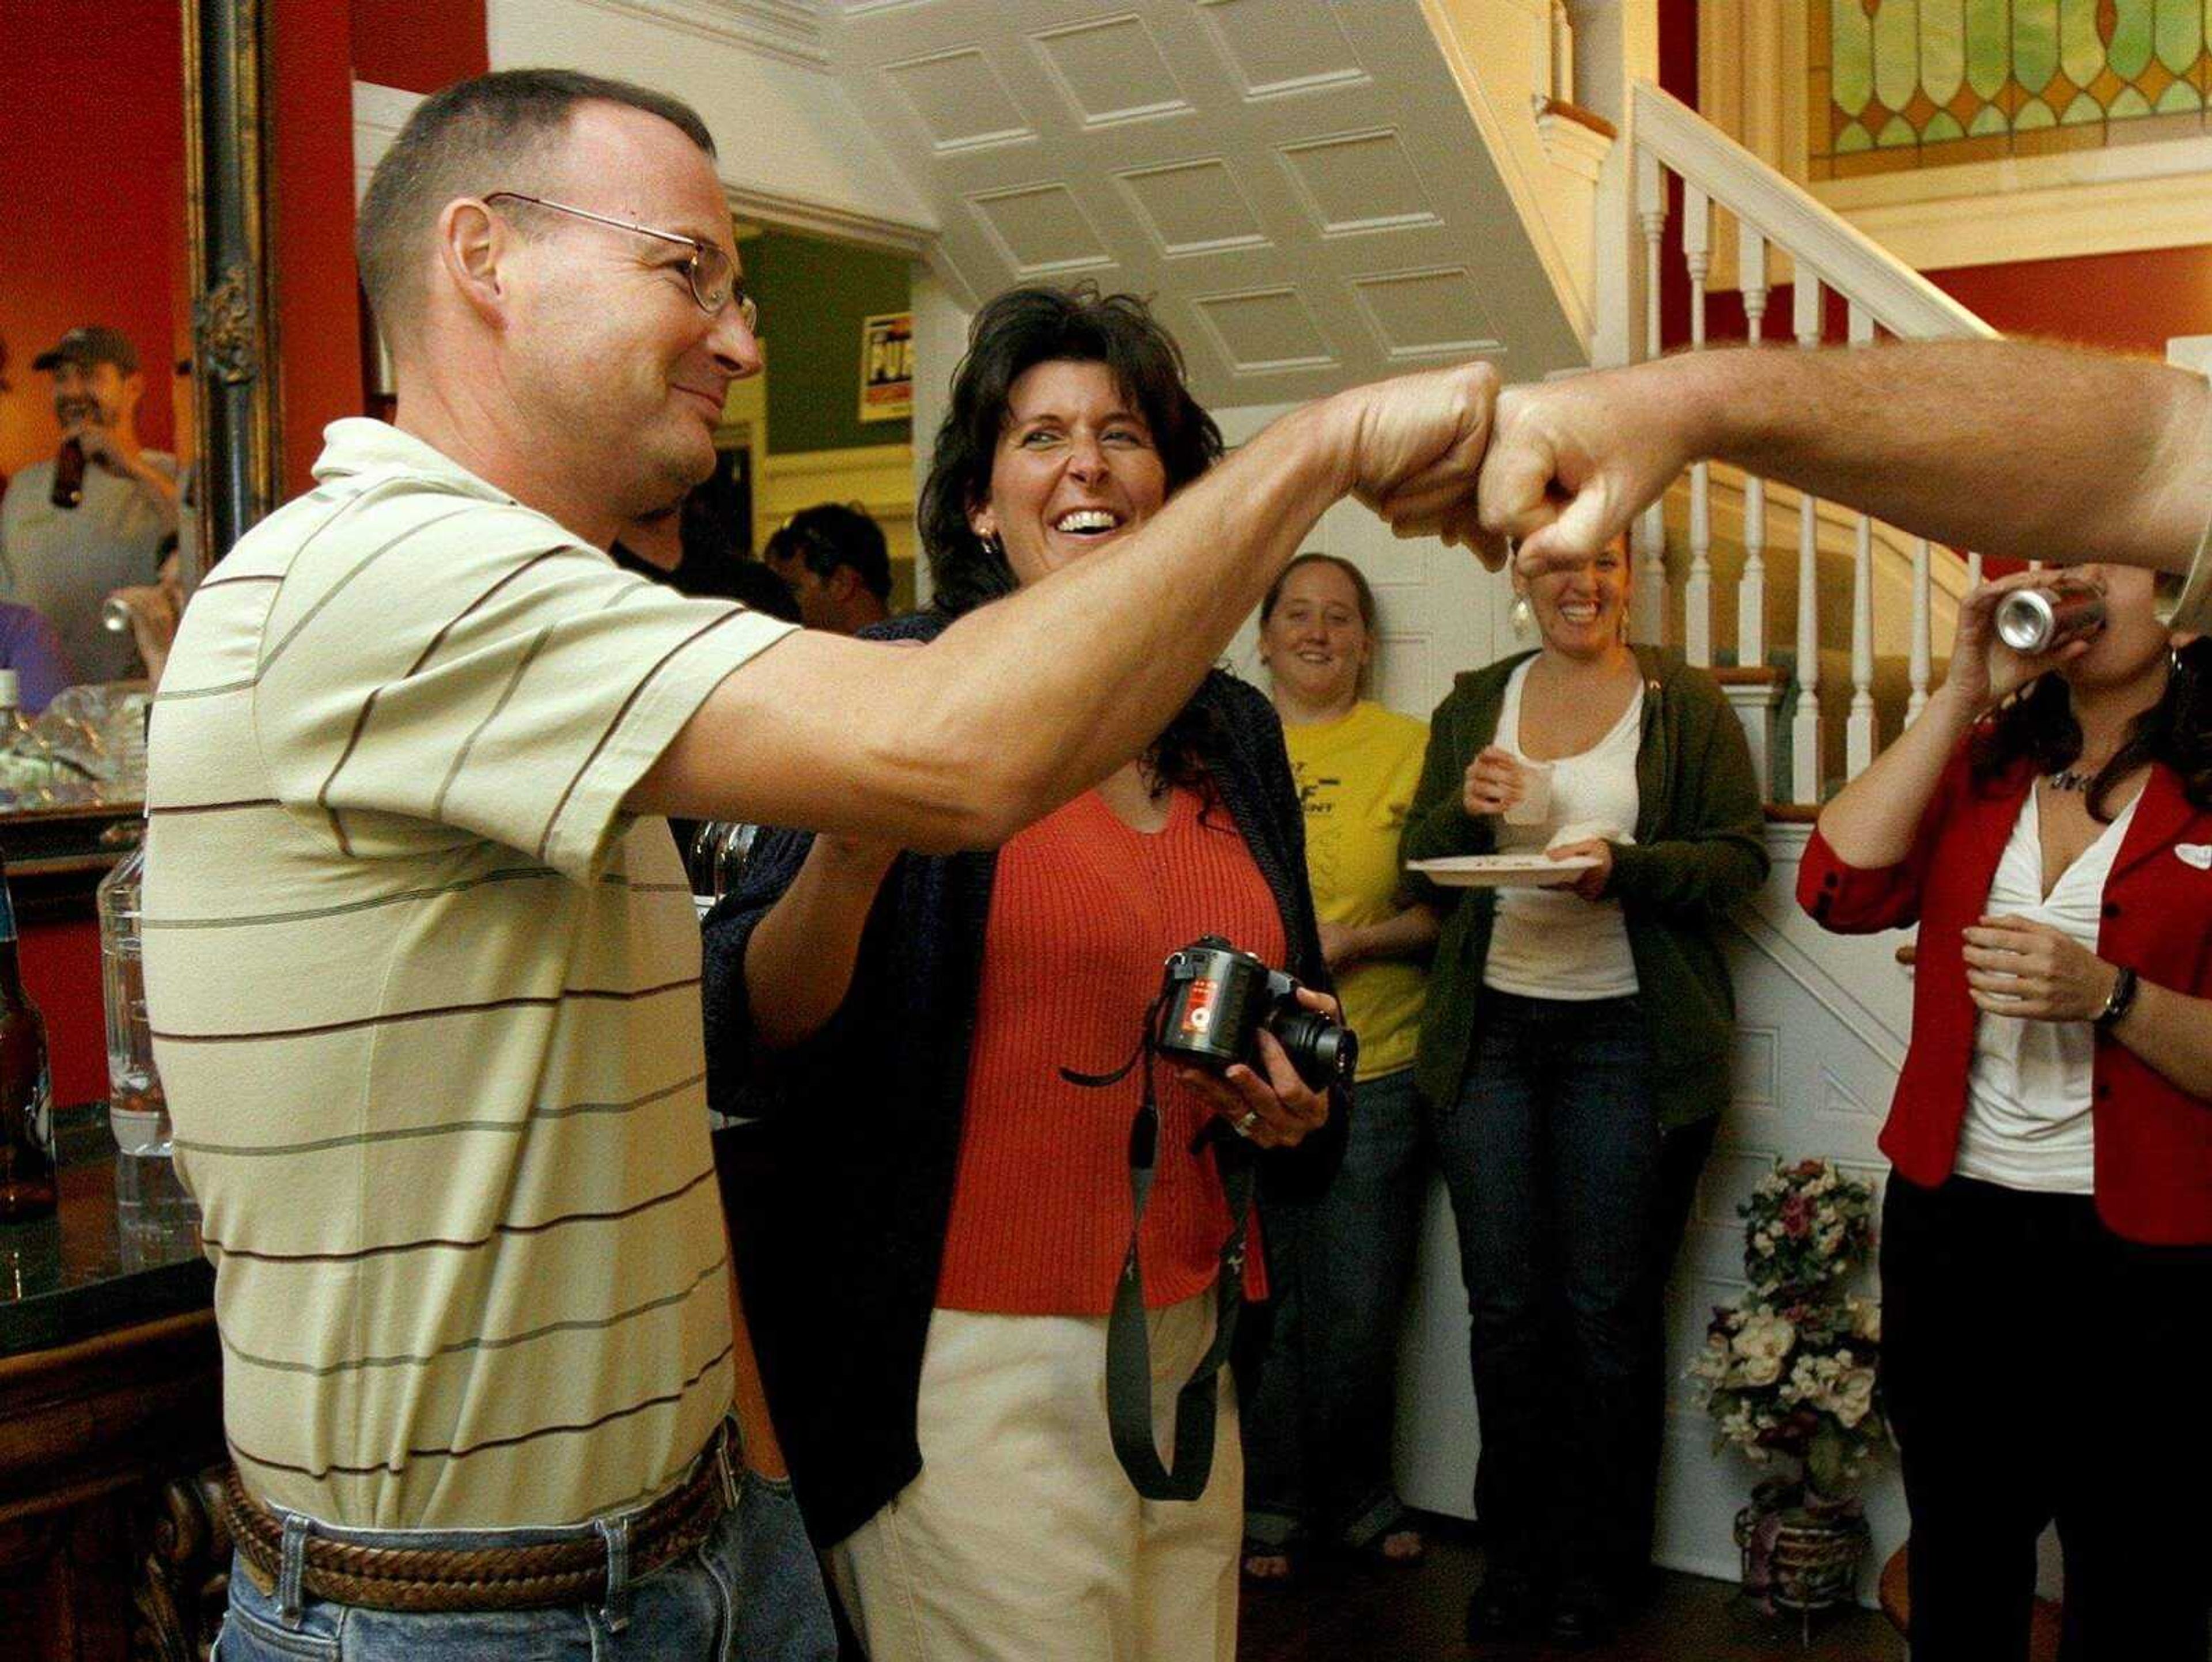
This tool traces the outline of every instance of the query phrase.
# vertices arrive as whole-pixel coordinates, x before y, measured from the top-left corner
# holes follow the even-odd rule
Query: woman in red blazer
[[[2038,1536],[2055,1518],[2065,1554],[2065,1659],[2204,1662],[2212,1593],[2212,1416],[2204,1412],[2212,1336],[2212,641],[2166,635],[2153,618],[2148,573],[2089,566],[2068,575],[2105,591],[2107,626],[2045,657],[2023,658],[1996,642],[1991,618],[2005,592],[2054,580],[2027,572],[1978,587],[1963,601],[1946,685],[1895,744],[1824,808],[1800,871],[1799,901],[1825,927],[1844,933],[1919,925],[1911,1042],[1881,1142],[1896,1168],[1883,1203],[1884,1385],[1911,1512],[1911,1600],[1915,1662],[2026,1656]]]

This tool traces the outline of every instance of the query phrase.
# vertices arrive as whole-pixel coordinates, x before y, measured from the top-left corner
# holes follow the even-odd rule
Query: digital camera
[[[1241,1061],[1266,1075],[1256,1046],[1261,1029],[1273,1032],[1302,1079],[1315,1090],[1352,1081],[1358,1056],[1358,1037],[1350,1029],[1297,1002],[1299,982],[1218,936],[1205,936],[1172,953],[1165,962],[1158,1050],[1218,1074]]]

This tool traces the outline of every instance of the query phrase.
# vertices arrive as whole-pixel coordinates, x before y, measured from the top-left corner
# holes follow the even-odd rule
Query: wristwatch
[[[2102,1009],[2093,1019],[2093,1026],[2100,1030],[2108,1031],[2124,1019],[2135,1000],[2138,989],[2138,975],[2132,968],[2120,967],[2118,971],[2112,989]]]

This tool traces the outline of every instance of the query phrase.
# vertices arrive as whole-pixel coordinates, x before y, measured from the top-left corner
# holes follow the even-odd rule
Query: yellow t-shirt
[[[1428,730],[1425,722],[1363,699],[1346,715],[1329,722],[1285,727],[1285,740],[1304,815],[1309,874],[1318,916],[1324,922],[1358,926],[1384,920],[1396,910],[1401,832],[1419,777]],[[1340,977],[1338,989],[1348,1021],[1360,1038],[1359,1079],[1373,1078],[1413,1064],[1425,975],[1420,965],[1404,959],[1357,963]]]

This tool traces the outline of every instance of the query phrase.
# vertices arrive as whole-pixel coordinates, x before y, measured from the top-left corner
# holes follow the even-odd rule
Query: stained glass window
[[[2194,136],[2207,131],[2208,88],[2212,82],[2212,0],[1810,0],[1811,172],[1820,179],[2090,148],[2117,143]]]

